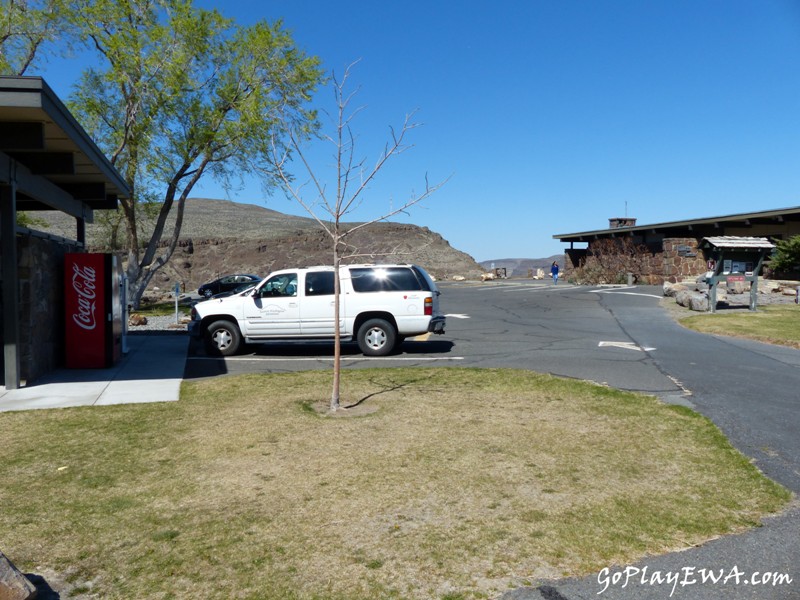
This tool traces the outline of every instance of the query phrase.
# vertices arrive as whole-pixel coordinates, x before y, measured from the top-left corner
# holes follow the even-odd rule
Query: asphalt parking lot
[[[616,387],[668,396],[681,397],[682,389],[654,366],[652,358],[645,353],[618,347],[632,342],[600,300],[609,288],[590,293],[588,288],[560,284],[556,287],[540,282],[491,282],[486,284],[442,284],[442,307],[447,316],[447,331],[443,336],[430,335],[404,341],[401,353],[384,358],[364,357],[353,342],[343,344],[343,363],[347,368],[424,365],[522,368],[574,378],[590,380]],[[201,345],[193,341],[190,346],[185,378],[189,379],[226,374],[258,372],[279,372],[330,367],[333,356],[333,343],[276,343],[249,346],[245,353],[229,358],[208,357]],[[618,297],[631,307],[655,307],[660,299],[660,288]]]

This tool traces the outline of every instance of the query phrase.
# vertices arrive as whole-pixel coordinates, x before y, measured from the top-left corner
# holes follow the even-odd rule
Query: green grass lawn
[[[168,302],[151,303],[153,304],[143,303],[139,309],[131,312],[140,314],[146,316],[168,316],[175,315],[175,301],[166,301]],[[179,314],[184,315],[190,315],[191,308],[186,301],[180,301],[178,307]]]
[[[762,475],[707,419],[685,408],[664,405],[650,397],[524,371],[461,369],[350,370],[343,373],[342,400],[353,407],[329,417],[316,409],[328,403],[330,372],[227,377],[184,383],[180,402],[0,413],[0,538],[3,552],[26,573],[62,573],[74,594],[85,593],[104,599],[149,598],[375,600],[397,598],[454,600],[492,597],[507,589],[548,578],[586,574],[758,525],[762,516],[784,508],[791,494]]]
[[[723,310],[713,313],[698,314],[680,319],[680,323],[689,328],[704,333],[742,337],[754,340],[800,348],[800,306],[793,304],[787,305],[769,305],[758,307],[757,311],[740,311],[727,313]]]

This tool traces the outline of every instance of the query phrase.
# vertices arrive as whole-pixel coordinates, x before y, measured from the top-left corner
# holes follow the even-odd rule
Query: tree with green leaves
[[[277,138],[273,146],[273,164],[288,196],[304,208],[328,236],[331,246],[331,259],[334,270],[334,323],[340,323],[340,266],[343,259],[351,260],[359,256],[375,256],[360,253],[359,249],[348,243],[348,237],[365,227],[401,213],[428,198],[443,185],[446,180],[431,186],[426,175],[423,192],[412,194],[407,201],[368,221],[353,225],[345,225],[344,218],[362,203],[368,189],[387,162],[411,147],[406,140],[408,133],[420,125],[413,121],[413,114],[407,115],[399,130],[390,129],[391,138],[372,166],[366,165],[366,160],[356,155],[356,140],[351,123],[363,107],[350,107],[356,92],[350,93],[347,87],[353,65],[349,65],[340,81],[334,74],[332,80],[336,106],[335,116],[331,120],[331,134],[320,133],[320,137],[332,146],[335,167],[332,176],[335,185],[328,189],[322,176],[311,163],[303,143],[307,138],[304,130],[290,129],[289,134],[289,148],[282,146]],[[336,327],[334,337],[334,355],[333,384],[329,409],[334,412],[340,408],[341,340],[340,329]],[[309,179],[298,185],[289,170],[291,155],[299,159]],[[306,194],[305,187],[311,188]]]
[[[136,308],[153,276],[172,257],[180,234],[186,198],[202,177],[211,176],[233,188],[247,172],[273,173],[264,180],[268,187],[275,183],[276,174],[269,162],[275,143],[282,144],[287,130],[302,138],[316,129],[316,115],[307,105],[322,76],[317,58],[304,55],[281,24],[262,21],[242,28],[214,11],[195,8],[190,0],[4,0],[0,36],[0,73],[22,75],[57,48],[52,42],[59,41],[61,48],[85,44],[99,59],[83,73],[68,106],[123,175],[133,194],[120,200],[124,233],[119,236],[120,220],[109,216],[110,237],[125,252],[131,304]],[[167,217],[174,211],[175,227],[166,232]]]
[[[64,19],[59,0],[1,0],[0,5],[0,74],[23,76],[38,64],[47,53],[55,51],[54,41],[61,40],[64,48],[68,46],[69,32]]]
[[[269,163],[274,143],[282,144],[288,129],[303,137],[315,129],[316,117],[306,106],[321,78],[318,60],[301,52],[281,23],[258,22],[248,27],[238,26],[215,11],[196,9],[189,0],[63,0],[69,21],[81,39],[99,54],[99,65],[85,70],[69,107],[123,175],[133,195],[120,201],[125,227],[126,270],[133,307],[137,307],[153,275],[172,257],[180,234],[186,198],[203,176],[213,176],[229,187],[257,168],[261,173],[275,172]],[[155,207],[155,222],[145,230],[141,223],[143,207]],[[166,232],[167,216],[175,210],[175,229]]]
[[[769,264],[770,269],[774,272],[782,273],[786,273],[800,270],[800,234],[784,240],[775,240],[776,250]]]

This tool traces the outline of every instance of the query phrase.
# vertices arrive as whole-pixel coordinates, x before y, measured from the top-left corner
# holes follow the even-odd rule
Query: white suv
[[[287,269],[273,272],[253,289],[225,298],[208,300],[195,305],[189,327],[190,335],[203,338],[209,353],[226,356],[237,353],[243,344],[280,340],[309,340],[334,339],[334,268],[322,267]],[[445,317],[439,310],[439,292],[431,276],[419,265],[387,265],[344,265],[340,267],[340,317],[339,328],[342,341],[355,339],[364,355],[384,356],[397,349],[405,338],[430,332],[444,334]]]

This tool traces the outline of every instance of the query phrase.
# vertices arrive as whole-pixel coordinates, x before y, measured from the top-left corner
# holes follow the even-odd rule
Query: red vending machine
[[[110,367],[120,359],[122,340],[122,303],[120,291],[122,276],[117,257],[110,254],[92,253],[68,253],[65,258],[65,320],[66,364],[67,368],[99,368]]]

